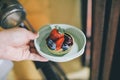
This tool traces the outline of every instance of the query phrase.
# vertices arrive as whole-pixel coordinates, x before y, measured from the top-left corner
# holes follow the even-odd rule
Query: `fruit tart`
[[[73,44],[73,37],[68,33],[61,31],[60,30],[62,29],[53,28],[55,29],[52,29],[49,35],[46,39],[46,42],[48,50],[52,53],[51,54],[58,56],[61,56],[69,52],[70,51]]]

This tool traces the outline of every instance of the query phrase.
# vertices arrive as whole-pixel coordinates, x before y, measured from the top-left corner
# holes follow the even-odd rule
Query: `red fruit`
[[[62,49],[61,48],[64,41],[64,36],[60,38],[55,42],[56,44],[56,50]]]
[[[56,28],[55,28],[51,31],[50,36],[50,37],[52,40],[56,40],[64,36],[64,34],[60,34]]]
[[[54,34],[58,33],[58,30],[55,28],[51,31],[50,35],[54,35]]]

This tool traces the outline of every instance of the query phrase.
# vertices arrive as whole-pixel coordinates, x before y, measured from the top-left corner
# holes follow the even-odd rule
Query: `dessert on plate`
[[[60,28],[58,28],[54,27],[56,28],[52,29],[49,35],[46,39],[46,42],[48,50],[52,53],[51,54],[58,56],[61,56],[69,52],[70,51],[73,44],[73,37],[68,33],[64,32],[64,30]]]

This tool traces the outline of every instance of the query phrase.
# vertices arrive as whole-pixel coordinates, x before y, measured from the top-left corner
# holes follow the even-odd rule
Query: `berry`
[[[62,48],[64,51],[68,49],[70,47],[66,44],[64,44],[63,43]]]
[[[64,37],[59,38],[55,43],[56,43],[56,50],[62,49],[61,48],[64,41]]]
[[[65,39],[64,44],[67,44],[69,46],[73,45],[73,40],[71,36],[69,34],[65,33],[64,37]]]
[[[48,39],[47,40],[47,44],[50,49],[55,50],[56,48],[56,44],[52,41],[54,40]]]
[[[64,34],[59,33],[57,29],[55,28],[51,31],[50,36],[50,38],[55,41],[56,40],[64,36]]]

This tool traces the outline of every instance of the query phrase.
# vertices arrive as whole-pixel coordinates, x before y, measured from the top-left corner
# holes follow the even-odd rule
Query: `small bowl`
[[[40,55],[46,58],[51,61],[58,62],[64,62],[72,60],[82,55],[84,52],[85,47],[86,43],[86,38],[83,32],[78,28],[77,27],[65,24],[48,24],[50,25],[46,25],[40,28],[38,32],[39,33],[39,37],[38,38],[34,40],[34,44],[36,48],[36,49]],[[62,29],[67,33],[68,33],[73,36],[74,41],[72,47],[70,51],[64,55],[60,56],[56,56],[54,55],[48,50],[46,42],[46,39],[49,35],[52,29],[53,29],[57,26],[58,26]]]

